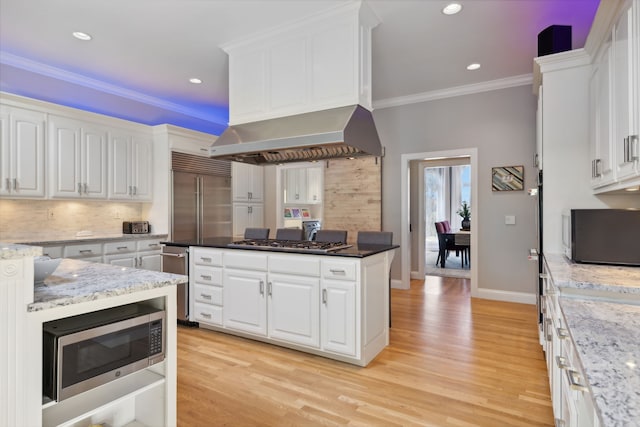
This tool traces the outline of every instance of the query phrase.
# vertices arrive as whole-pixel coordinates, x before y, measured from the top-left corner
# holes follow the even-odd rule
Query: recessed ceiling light
[[[83,41],[88,41],[92,39],[92,38],[93,37],[86,33],[77,31],[72,33],[72,35],[76,38]]]
[[[189,81],[190,83],[197,84],[201,84],[202,82],[202,80],[198,78],[190,78]]]
[[[471,71],[476,70],[477,70],[482,66],[478,63],[473,63],[469,65],[466,68]]]
[[[442,13],[446,15],[453,15],[459,13],[462,9],[462,5],[458,3],[450,3],[442,9]]]

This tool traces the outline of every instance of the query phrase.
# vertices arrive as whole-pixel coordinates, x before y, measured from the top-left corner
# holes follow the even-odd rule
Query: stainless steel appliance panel
[[[165,272],[186,275],[188,275],[188,268],[189,264],[188,259],[188,247],[170,246],[165,245],[162,249],[162,271]],[[177,288],[177,320],[188,322],[189,318],[189,287],[187,282],[183,284],[179,284]]]

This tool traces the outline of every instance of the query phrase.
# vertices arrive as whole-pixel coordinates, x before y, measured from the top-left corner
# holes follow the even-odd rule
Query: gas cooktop
[[[303,240],[303,241],[284,240],[268,239],[247,239],[245,240],[235,241],[226,245],[227,247],[236,248],[244,248],[251,247],[278,250],[279,251],[289,251],[315,253],[326,253],[343,249],[353,246],[340,242],[320,242]]]

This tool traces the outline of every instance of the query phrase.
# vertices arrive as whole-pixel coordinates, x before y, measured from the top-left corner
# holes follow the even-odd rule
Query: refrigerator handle
[[[196,177],[196,235],[197,242],[201,244],[201,220],[202,216],[201,215],[202,203],[201,181],[201,177]]]

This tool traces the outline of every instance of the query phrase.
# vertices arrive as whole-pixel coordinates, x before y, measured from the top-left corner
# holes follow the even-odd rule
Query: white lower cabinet
[[[205,327],[365,366],[388,344],[388,274],[393,252],[386,252],[363,258],[343,258],[323,255],[291,254],[245,250],[190,247],[190,305],[193,316],[190,320],[198,322]]]
[[[223,275],[223,298],[225,303],[223,313],[224,327],[250,333],[261,336],[267,336],[267,331],[266,284],[266,272],[231,269],[225,268]]]
[[[354,282],[333,280],[323,280],[322,299],[322,348],[324,350],[346,355],[356,356],[356,286]]]
[[[191,248],[190,265],[190,280],[189,284],[190,288],[189,295],[190,293],[190,320],[206,324],[219,326],[223,326],[223,317],[222,256],[222,251],[202,248]]]
[[[274,274],[269,274],[267,287],[268,301],[268,333],[271,338],[312,347],[318,348],[320,343],[320,334],[319,297],[320,279],[316,277],[307,277],[294,275]]]
[[[543,321],[543,340],[548,372],[555,425],[559,427],[599,427],[600,425],[586,380],[581,370],[580,363],[568,330],[558,301],[559,291],[545,263],[544,279],[545,283],[543,301],[544,312]]]

